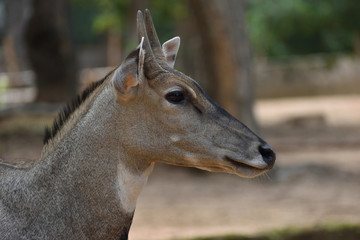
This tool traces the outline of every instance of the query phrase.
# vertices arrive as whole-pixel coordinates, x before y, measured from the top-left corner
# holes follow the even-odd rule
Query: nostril
[[[264,161],[268,164],[269,168],[272,168],[274,164],[276,159],[276,155],[272,148],[268,145],[267,144],[259,146],[259,151],[262,156]]]

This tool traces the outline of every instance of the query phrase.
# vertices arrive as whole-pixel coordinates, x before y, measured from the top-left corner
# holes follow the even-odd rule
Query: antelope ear
[[[137,92],[138,86],[141,82],[141,78],[143,75],[143,69],[145,52],[143,48],[144,36],[136,49],[129,54],[121,65],[116,69],[112,79],[113,85],[117,93],[119,99],[123,101],[127,101],[135,97]]]
[[[175,62],[176,58],[180,45],[180,37],[175,37],[165,42],[162,46],[162,50],[164,54],[165,58],[167,62],[170,67],[174,67]]]

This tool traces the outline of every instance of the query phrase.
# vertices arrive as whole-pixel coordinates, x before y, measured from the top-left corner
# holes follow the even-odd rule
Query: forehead
[[[170,92],[175,90],[186,91],[192,96],[192,104],[196,103],[198,106],[200,105],[204,107],[209,111],[216,109],[217,104],[212,101],[207,95],[197,82],[191,78],[180,72],[172,69],[172,71],[165,71],[153,79],[148,81],[150,87],[161,95],[165,95]]]
[[[203,91],[197,82],[191,78],[180,72],[176,70],[172,69],[169,71],[167,71],[160,74],[155,78],[149,81],[149,85],[153,88],[155,88],[165,90],[173,88],[179,88],[185,90],[189,90],[193,92],[197,95],[202,95]]]

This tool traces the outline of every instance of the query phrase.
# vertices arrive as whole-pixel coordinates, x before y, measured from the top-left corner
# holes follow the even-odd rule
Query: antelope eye
[[[173,92],[169,92],[165,97],[168,102],[175,104],[180,104],[184,102],[185,100],[185,93],[181,91],[171,91]]]

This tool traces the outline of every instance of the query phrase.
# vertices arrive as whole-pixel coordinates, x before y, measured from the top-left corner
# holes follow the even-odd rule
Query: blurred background
[[[265,138],[278,154],[277,166],[266,176],[249,180],[223,174],[214,174],[191,169],[158,165],[140,197],[129,239],[167,239],[238,234],[273,236],[273,231],[292,228],[332,233],[333,239],[360,239],[360,23],[360,2],[356,0],[191,0],[183,1],[159,0],[0,0],[0,158],[15,160],[22,159],[35,160],[40,156],[45,125],[50,124],[59,107],[84,89],[89,83],[99,80],[121,63],[128,53],[137,46],[136,27],[136,13],[138,9],[150,8],[161,43],[175,36],[181,36],[181,45],[175,68],[194,78],[214,100]],[[306,237],[296,239],[329,239],[323,236],[314,238]]]

